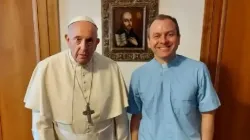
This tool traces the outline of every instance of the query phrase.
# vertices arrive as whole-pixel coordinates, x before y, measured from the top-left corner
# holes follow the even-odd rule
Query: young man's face
[[[152,24],[149,30],[148,44],[149,48],[153,51],[156,58],[163,60],[167,60],[173,56],[175,55],[177,49],[180,42],[180,37],[177,33],[176,27],[175,23],[171,20],[170,19],[167,19],[163,20],[155,20]]]

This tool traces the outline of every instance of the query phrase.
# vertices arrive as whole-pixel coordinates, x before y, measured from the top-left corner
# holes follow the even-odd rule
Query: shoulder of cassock
[[[58,63],[58,59],[59,61],[61,57],[62,59],[64,54],[65,56],[65,52],[60,52],[60,53],[53,55],[37,63],[37,64],[33,72],[27,88],[26,93],[24,99],[26,109],[27,108],[38,111],[40,110],[40,100],[41,96],[46,94],[46,86],[45,79],[47,72],[48,68],[54,64]]]
[[[45,103],[49,101],[44,101],[48,94],[46,89],[50,86],[54,86],[56,83],[55,84],[51,83],[48,84],[49,81],[46,81],[46,76],[49,75],[56,75],[60,72],[61,74],[64,67],[64,65],[70,65],[67,63],[68,59],[67,55],[69,51],[67,50],[47,58],[42,61],[39,62],[34,70],[28,86],[24,100],[25,104],[25,107],[34,110],[40,111],[43,109],[41,105],[41,102]],[[115,117],[116,116],[121,114],[124,108],[128,106],[127,95],[127,89],[121,72],[116,62],[96,52],[95,52],[93,56],[94,58],[94,67],[97,71],[97,73],[101,73],[98,75],[102,75],[105,77],[101,78],[105,83],[106,78],[104,74],[101,74],[107,72],[111,73],[113,80],[110,81],[112,82],[109,87],[106,88],[111,88],[112,96],[114,96],[113,100],[110,101],[110,105],[108,105],[109,107],[114,108],[112,113],[112,109],[111,108],[110,113],[105,114],[105,118]],[[121,108],[119,109],[117,111],[117,108]]]

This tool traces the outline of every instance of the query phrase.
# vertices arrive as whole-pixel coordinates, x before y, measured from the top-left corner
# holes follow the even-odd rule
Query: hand
[[[128,40],[129,42],[136,46],[138,45],[138,44],[137,40],[133,37],[130,37]]]

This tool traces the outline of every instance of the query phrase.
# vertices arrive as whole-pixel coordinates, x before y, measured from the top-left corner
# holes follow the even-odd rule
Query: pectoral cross
[[[86,109],[83,113],[83,115],[86,115],[88,120],[88,123],[92,123],[92,120],[91,115],[95,113],[93,109],[92,111],[90,108],[89,102],[88,104],[87,102]]]

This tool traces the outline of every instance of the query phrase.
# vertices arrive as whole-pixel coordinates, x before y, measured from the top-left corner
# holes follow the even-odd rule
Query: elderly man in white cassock
[[[125,109],[128,105],[127,98],[127,90],[120,70],[117,63],[106,57],[99,54],[95,51],[99,41],[97,37],[97,27],[93,20],[87,16],[85,17],[75,17],[68,25],[68,33],[65,37],[70,50],[66,50],[47,58],[43,61],[39,62],[34,71],[28,87],[24,101],[25,103],[25,107],[32,110],[32,129],[34,140],[128,140],[128,118]]]

